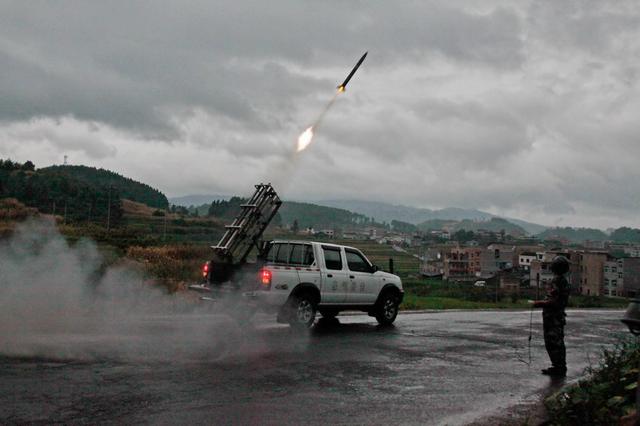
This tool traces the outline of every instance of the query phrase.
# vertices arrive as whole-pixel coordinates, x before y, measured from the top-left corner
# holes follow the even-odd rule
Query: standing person
[[[566,351],[564,341],[564,327],[566,323],[566,316],[565,309],[568,303],[570,288],[568,281],[564,276],[569,270],[569,262],[565,256],[555,256],[552,261],[550,268],[554,276],[550,284],[549,290],[545,299],[533,302],[535,307],[541,307],[542,309],[545,347],[548,353],[552,366],[542,370],[543,374],[556,377],[562,377],[566,376]]]

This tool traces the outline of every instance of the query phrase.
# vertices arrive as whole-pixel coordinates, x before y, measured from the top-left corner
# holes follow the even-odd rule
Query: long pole
[[[165,211],[164,219],[163,232],[163,241],[167,240],[166,239],[167,223],[167,217],[169,213],[168,209],[167,211]]]
[[[108,191],[108,205],[107,224],[107,232],[111,231],[110,230],[110,222],[111,204],[111,186],[110,184]]]

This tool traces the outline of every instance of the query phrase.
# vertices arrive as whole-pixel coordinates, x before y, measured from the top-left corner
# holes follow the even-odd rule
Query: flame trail
[[[313,136],[313,126],[310,126],[300,135],[298,139],[298,143],[296,152],[299,152],[303,150],[311,143]]]
[[[314,132],[319,126],[324,118],[324,117],[331,107],[332,107],[340,93],[344,92],[344,88],[341,86],[327,104],[323,110],[313,124],[306,129],[298,138],[297,142],[296,153],[300,152],[306,149],[311,143],[313,139]]]

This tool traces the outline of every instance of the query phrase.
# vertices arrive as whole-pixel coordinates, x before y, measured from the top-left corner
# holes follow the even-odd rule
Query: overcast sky
[[[33,162],[39,167],[62,163],[65,153],[71,163],[107,168],[157,187],[169,196],[193,194],[249,194],[254,183],[270,180],[287,199],[365,199],[432,208],[455,206],[478,209],[550,225],[599,227],[640,226],[640,3],[636,1],[379,1],[137,1],[0,1],[0,157]],[[340,95],[307,150],[296,156],[292,154],[297,136],[314,121],[364,50],[370,53],[344,94]]]

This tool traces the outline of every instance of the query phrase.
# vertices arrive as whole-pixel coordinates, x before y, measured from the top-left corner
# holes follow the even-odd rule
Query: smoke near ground
[[[253,327],[234,320],[227,307],[222,314],[221,305],[206,303],[180,295],[166,295],[164,290],[147,282],[136,268],[125,263],[103,268],[103,258],[94,242],[85,239],[71,245],[58,232],[52,223],[44,221],[30,221],[18,227],[12,238],[0,242],[0,355],[9,356],[83,360],[93,359],[158,360],[208,360],[259,352],[268,346],[267,337]]]

